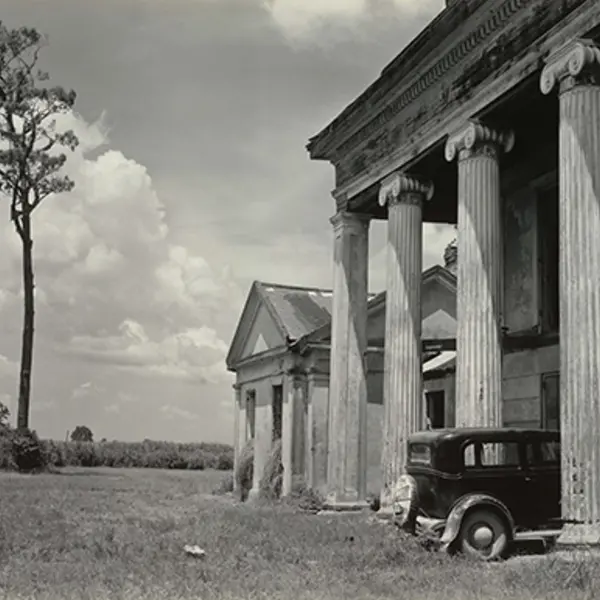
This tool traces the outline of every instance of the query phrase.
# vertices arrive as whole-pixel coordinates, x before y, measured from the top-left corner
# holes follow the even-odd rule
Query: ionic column
[[[287,496],[292,492],[293,482],[293,476],[303,474],[304,466],[304,445],[303,441],[305,424],[304,415],[304,378],[294,370],[290,370],[286,375],[284,385],[284,397],[282,421],[282,463],[283,467],[282,496]]]
[[[600,544],[600,194],[600,49],[588,40],[571,42],[550,56],[542,73],[540,85],[543,95],[558,88],[560,108],[559,141],[560,303],[561,446],[562,450],[562,518],[575,524],[564,527],[559,544]]]
[[[514,144],[514,133],[495,131],[475,121],[468,121],[462,129],[448,139],[445,150],[446,160],[451,161],[458,156],[457,305],[456,427],[473,426],[498,427],[502,426],[502,349],[501,345],[503,256],[499,161],[501,152],[509,152]]]
[[[380,205],[388,204],[387,268],[383,406],[384,408],[382,463],[383,484],[380,513],[384,515],[393,511],[393,490],[404,470],[406,458],[406,442],[409,434],[424,428],[422,377],[421,324],[422,226],[422,203],[433,195],[433,186],[418,181],[396,172],[381,183],[379,198]]]
[[[333,293],[328,434],[328,459],[327,506],[339,510],[359,508],[366,504],[366,439],[367,435],[366,422],[367,394],[365,353],[367,348],[368,219],[360,215],[349,213],[338,213],[331,219],[334,229],[334,278]]]
[[[245,410],[242,409],[241,400],[241,387],[238,383],[233,385],[234,392],[234,476],[237,471],[240,454],[245,443],[245,434],[246,430],[245,417]],[[237,484],[235,476],[234,477],[234,491],[237,491]]]
[[[309,487],[326,494],[327,486],[328,436],[328,403],[330,378],[325,374],[314,371],[308,372],[307,389],[307,406],[306,443],[306,477]]]

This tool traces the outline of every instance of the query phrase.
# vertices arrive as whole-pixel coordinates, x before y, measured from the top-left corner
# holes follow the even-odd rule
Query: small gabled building
[[[291,490],[293,475],[302,475],[311,487],[325,492],[327,481],[332,291],[328,290],[254,282],[241,315],[227,358],[227,368],[236,373],[235,392],[235,455],[237,459],[242,448],[250,439],[254,440],[254,474],[253,493],[257,492],[258,484],[273,442],[281,438],[284,470],[283,494]],[[453,425],[454,416],[454,384],[453,367],[456,327],[456,278],[449,262],[447,267],[437,265],[425,271],[422,278],[423,316],[422,327],[424,371],[424,413],[428,418],[422,426],[440,427]],[[377,495],[381,485],[381,457],[382,449],[385,293],[368,296],[368,347],[365,363],[367,372],[366,447],[356,447],[357,459],[366,461],[366,487]]]

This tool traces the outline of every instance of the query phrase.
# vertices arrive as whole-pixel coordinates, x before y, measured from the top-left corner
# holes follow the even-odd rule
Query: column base
[[[393,505],[382,505],[375,514],[378,519],[386,520],[390,521],[394,519],[396,512]]]
[[[370,510],[370,505],[366,500],[346,501],[341,501],[331,497],[330,497],[325,500],[321,513],[337,514],[344,513],[356,513]]]
[[[563,526],[562,532],[558,538],[556,544],[558,549],[579,548],[593,546],[600,548],[600,523],[594,524],[567,524]]]
[[[259,500],[260,496],[260,492],[258,488],[253,487],[248,493],[246,500],[248,502],[255,502]]]

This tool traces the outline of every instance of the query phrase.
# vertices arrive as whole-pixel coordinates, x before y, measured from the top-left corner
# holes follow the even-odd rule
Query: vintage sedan
[[[521,429],[462,428],[421,431],[411,435],[408,441],[406,471],[395,491],[396,524],[414,533],[418,530],[437,535],[442,549],[450,552],[459,551],[484,560],[492,560],[506,556],[517,539],[555,539],[560,532],[560,484],[560,435],[556,431]]]

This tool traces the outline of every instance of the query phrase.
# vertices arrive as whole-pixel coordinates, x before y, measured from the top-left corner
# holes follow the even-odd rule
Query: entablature
[[[411,67],[411,73],[401,78],[405,85],[386,90],[380,98],[372,95],[362,99],[371,118],[354,120],[352,112],[339,117],[351,121],[345,129],[338,125],[339,133],[328,132],[320,143],[318,135],[309,146],[312,158],[328,158],[336,167],[336,189],[333,195],[342,203],[360,194],[394,169],[410,167],[423,153],[438,143],[465,119],[479,115],[509,91],[542,68],[542,60],[550,51],[571,38],[586,36],[600,24],[600,3],[595,0],[490,0],[478,3],[469,0],[465,4],[472,9],[462,28],[449,36],[447,43],[438,41],[436,52]],[[411,45],[395,60],[402,62],[403,55],[411,50]],[[443,12],[429,28],[442,21]],[[459,10],[452,7],[445,11]]]

